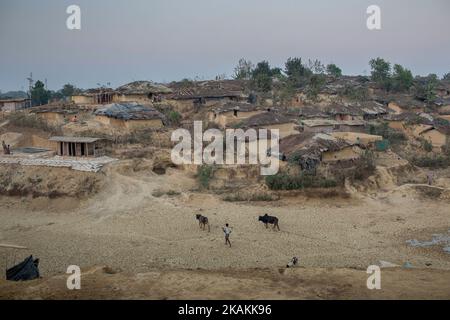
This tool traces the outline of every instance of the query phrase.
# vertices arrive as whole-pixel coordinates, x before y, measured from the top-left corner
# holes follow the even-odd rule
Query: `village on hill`
[[[23,159],[46,159],[50,161],[56,157],[70,157],[74,160],[87,160],[108,155],[113,158],[124,157],[139,144],[144,149],[156,148],[162,153],[175,145],[170,141],[171,132],[179,128],[192,129],[194,121],[203,121],[203,128],[232,129],[266,128],[279,130],[281,160],[287,168],[298,167],[303,174],[321,175],[330,171],[342,172],[341,168],[350,169],[354,174],[370,176],[376,165],[376,159],[383,153],[390,152],[418,167],[439,168],[446,167],[449,161],[450,107],[450,79],[439,80],[434,76],[412,78],[411,72],[397,64],[390,75],[390,65],[380,58],[372,60],[372,76],[344,76],[336,65],[323,66],[317,61],[309,67],[296,58],[287,60],[285,72],[278,68],[271,68],[267,62],[262,62],[252,69],[251,63],[242,59],[236,69],[235,79],[229,80],[221,79],[202,81],[185,80],[162,85],[151,81],[137,81],[114,88],[104,87],[82,90],[68,84],[70,91],[65,97],[53,97],[44,105],[34,102],[32,108],[27,98],[1,100],[3,121],[2,130],[5,135],[2,140],[14,150],[1,160],[19,162]],[[332,175],[336,183],[343,183],[343,177]],[[15,134],[7,131],[10,126],[19,128]]]
[[[115,269],[143,273],[156,270],[279,268],[298,255],[302,268],[366,269],[371,264],[395,266],[402,278],[401,268],[417,267],[420,272],[440,272],[444,280],[450,277],[448,207],[450,189],[450,74],[440,78],[434,75],[413,77],[409,70],[379,58],[370,61],[371,76],[347,76],[334,63],[326,66],[317,61],[308,65],[299,58],[290,58],[283,68],[272,68],[266,60],[255,65],[242,58],[232,79],[185,80],[163,84],[145,80],[127,83],[115,88],[105,86],[83,89],[68,84],[59,92],[50,92],[37,80],[27,97],[0,97],[0,132],[3,148],[0,158],[0,203],[6,213],[1,216],[1,242],[15,242],[41,258],[42,271],[51,277],[64,272],[68,264],[78,264],[84,269],[106,264]],[[203,128],[217,131],[259,129],[278,130],[279,152],[274,155],[268,146],[263,152],[279,160],[279,171],[273,175],[261,176],[258,164],[174,164],[171,158],[173,132],[180,129],[193,133],[195,121],[201,121]],[[266,213],[279,219],[279,233],[259,225]],[[226,252],[221,236],[224,224],[230,222],[232,247]],[[199,230],[195,214],[208,216],[210,232]],[[247,156],[253,144],[269,138],[257,135],[254,141],[244,141]],[[424,280],[410,296],[420,296],[429,284]],[[448,287],[439,288],[438,297],[448,297]],[[38,283],[40,293],[45,298],[49,293]],[[19,289],[7,287],[18,296],[23,293]],[[440,233],[439,241],[426,241]],[[12,297],[2,291],[0,282],[0,296]],[[65,235],[73,236],[74,247]],[[300,271],[289,276],[302,277]],[[273,297],[268,293],[261,298]]]

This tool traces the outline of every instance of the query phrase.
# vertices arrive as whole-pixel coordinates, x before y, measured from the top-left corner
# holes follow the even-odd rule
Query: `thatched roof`
[[[110,88],[93,88],[89,89],[83,90],[78,91],[71,96],[85,96],[89,97],[101,94],[105,94],[110,93],[110,94],[114,93],[114,89]]]
[[[339,139],[327,134],[321,133],[302,133],[300,134],[294,135],[281,139],[279,145],[279,149],[281,154],[288,158],[295,155],[301,162],[307,162],[308,158],[316,161],[320,160],[323,152],[332,151],[338,151],[344,148],[355,145],[342,139]]]
[[[328,112],[322,111],[322,108],[315,106],[303,106],[298,112],[298,116],[304,118],[328,118],[329,116]]]
[[[396,114],[390,114],[385,116],[384,119],[390,121],[399,121],[412,123],[423,124],[432,124],[434,118],[430,115],[425,113],[407,112],[402,112],[404,113]]]
[[[149,81],[135,81],[130,83],[123,85],[117,88],[116,91],[121,94],[130,94],[128,95],[134,94],[138,95],[159,94],[167,94],[172,92],[172,90],[166,86]]]
[[[260,106],[248,103],[229,102],[225,104],[215,108],[212,110],[215,114],[219,114],[233,111],[248,112],[256,111],[260,110],[264,110],[264,108]]]
[[[164,119],[164,115],[155,109],[151,107],[140,105],[136,103],[114,103],[99,109],[95,112],[95,115],[105,116],[117,119],[126,120],[141,120]]]
[[[190,82],[189,83],[177,82],[169,85],[173,92],[168,98],[176,100],[210,98],[243,97],[244,95],[243,91],[245,86],[245,83],[239,80],[226,80],[214,81],[210,81]]]
[[[279,147],[280,153],[282,153],[286,155],[287,156],[291,154],[291,153],[305,145],[307,141],[311,140],[314,135],[315,137],[315,133],[300,133],[302,134],[297,134],[288,136],[284,138],[279,141]]]
[[[79,137],[59,136],[54,136],[49,139],[50,141],[61,142],[80,143],[92,143],[97,141],[102,140],[102,138],[84,137]]]
[[[326,83],[321,91],[323,93],[331,95],[335,95],[339,94],[347,87],[357,88],[367,86],[370,81],[370,79],[366,77],[362,76],[343,76],[336,78],[331,76],[327,76]]]
[[[295,123],[295,121],[279,113],[270,111],[269,112],[265,112],[260,114],[255,115],[244,120],[241,124],[242,127],[258,127],[266,125],[283,124],[291,123]]]
[[[316,105],[318,106],[306,106],[299,108],[298,115],[303,118],[327,118],[331,116],[341,115],[360,116],[383,115],[388,113],[388,109],[383,105],[374,101],[367,101],[367,102],[344,105],[346,104],[332,104],[324,106]]]
[[[383,94],[376,97],[375,100],[384,104],[394,103],[400,107],[404,109],[408,109],[421,108],[425,107],[426,105],[424,102],[416,99],[412,95],[408,94]]]
[[[1,98],[0,101],[0,103],[9,103],[20,102],[31,101],[31,99],[27,98]]]
[[[323,119],[312,119],[308,120],[302,120],[300,121],[304,126],[311,127],[328,126],[326,127],[339,125],[356,126],[363,126],[367,123],[366,122],[361,120],[343,120]]]

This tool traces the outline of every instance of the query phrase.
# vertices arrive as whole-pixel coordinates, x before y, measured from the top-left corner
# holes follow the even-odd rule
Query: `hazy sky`
[[[152,80],[160,82],[198,77],[207,79],[223,73],[231,76],[239,58],[244,57],[254,62],[267,59],[275,66],[282,66],[288,57],[317,58],[324,63],[335,62],[347,74],[369,74],[368,60],[373,57],[381,56],[394,63],[399,63],[411,69],[416,74],[436,73],[440,75],[450,71],[450,0],[316,0],[312,1],[292,0],[0,0],[0,87],[2,91],[27,89],[26,78],[31,71],[35,79],[47,78],[49,89],[58,89],[65,83],[69,82],[83,88],[95,87],[110,82],[113,87],[135,80]],[[366,8],[372,4],[380,5],[382,12],[382,31],[369,31],[366,26]],[[66,8],[72,4],[80,5],[82,14],[82,29],[73,31],[66,29]]]

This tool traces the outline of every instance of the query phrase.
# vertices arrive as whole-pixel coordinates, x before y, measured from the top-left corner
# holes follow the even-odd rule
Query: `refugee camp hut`
[[[298,128],[299,126],[297,121],[293,119],[283,115],[278,112],[274,111],[266,111],[250,117],[236,124],[236,127],[242,128],[269,129],[267,130],[275,129],[279,129],[279,137],[282,138],[290,135],[299,133]]]
[[[27,108],[31,106],[31,100],[27,98],[14,98],[16,99],[10,98],[12,99],[0,99],[0,110],[4,112],[12,112],[20,110]]]
[[[381,103],[374,101],[366,101],[368,102],[359,103],[354,105],[350,105],[350,107],[355,108],[361,112],[363,120],[368,121],[372,120],[381,119],[390,112],[389,111],[389,110],[386,106]]]
[[[424,113],[422,113],[407,111],[409,112],[405,112],[398,114],[387,114],[384,118],[387,122],[389,127],[393,129],[399,130],[409,135],[410,131],[411,126],[418,124],[422,124],[431,125],[433,120],[430,116]]]
[[[320,133],[343,132],[364,132],[365,130],[366,122],[362,120],[348,120],[338,121],[331,119],[311,119],[309,120],[301,120],[301,131],[307,133],[313,132],[314,133]]]
[[[164,126],[164,115],[152,107],[141,105],[135,102],[131,103],[117,103],[111,104],[99,109],[95,113],[95,119],[103,124],[119,130],[133,130],[145,128],[160,128]]]
[[[362,120],[363,118],[363,114],[359,107],[349,106],[338,104],[330,104],[332,105],[324,106],[322,110],[326,112],[330,117],[337,121],[341,121]]]
[[[170,87],[174,92],[164,97],[180,108],[180,110],[188,110],[195,107],[210,107],[219,103],[224,104],[230,102],[246,102],[250,96],[244,93],[243,88],[244,85],[242,81],[238,80],[218,80],[213,81],[183,82],[172,83]]]
[[[420,124],[415,126],[413,131],[414,137],[420,139],[424,139],[432,144],[434,150],[440,151],[442,147],[446,146],[449,140],[450,128],[448,127],[436,125],[426,125]]]
[[[327,164],[339,163],[349,161],[353,161],[361,157],[362,153],[361,147],[357,145],[324,133],[299,133],[301,134],[294,135],[281,139],[280,144],[280,152],[282,156],[282,159],[299,164],[302,170],[316,170],[322,163]]]
[[[213,122],[224,128],[228,126],[232,125],[249,118],[255,115],[265,112],[265,109],[256,105],[247,103],[232,102],[228,102],[215,108],[209,112],[209,121]]]
[[[90,89],[78,92],[71,96],[71,101],[78,105],[98,105],[112,103],[114,95],[114,90],[110,88],[96,88],[94,89]]]
[[[60,136],[50,137],[49,141],[56,142],[56,152],[59,156],[80,157],[97,157],[105,155],[105,149],[107,144],[106,140],[100,138],[84,137],[74,137]]]
[[[314,137],[315,133],[300,133],[292,135],[282,138],[279,142],[279,150],[281,157],[280,157],[283,161],[287,161],[291,159],[291,158],[297,151],[306,146],[307,142],[311,140]],[[317,159],[320,160],[320,157]]]
[[[425,103],[414,98],[409,95],[399,94],[394,95],[390,95],[382,99],[387,102],[388,109],[396,114],[407,112],[421,112],[425,110]]]
[[[295,111],[296,115],[297,116],[301,119],[327,119],[331,116],[328,113],[318,106],[304,106],[300,108],[299,107],[298,111]],[[288,111],[289,115],[293,113]]]
[[[384,137],[377,135],[372,135],[363,133],[355,132],[334,132],[330,135],[338,139],[343,140],[352,145],[358,145],[363,146],[366,148],[370,148],[374,146],[377,141],[382,141]]]
[[[135,81],[119,87],[115,90],[113,101],[118,103],[127,102],[147,103],[156,102],[162,102],[162,96],[171,93],[172,91],[171,89],[161,84],[156,83],[149,81]]]

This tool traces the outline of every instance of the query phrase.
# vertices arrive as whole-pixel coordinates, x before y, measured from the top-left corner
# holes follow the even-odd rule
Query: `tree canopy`
[[[33,87],[31,91],[31,96],[32,104],[35,105],[42,105],[47,104],[49,100],[51,95],[50,91],[46,90],[44,83],[42,81],[38,80]]]
[[[438,83],[438,78],[436,74],[431,74],[426,77],[422,78],[417,78],[415,81],[415,92],[416,98],[417,98],[424,101],[428,103],[431,103],[435,101],[437,96],[436,93],[436,87]]]
[[[332,76],[337,78],[342,76],[342,70],[334,64],[328,64],[326,68],[326,71],[328,75]]]
[[[279,74],[279,70],[277,69],[272,70],[268,61],[260,61],[253,70],[252,73],[252,79],[257,89],[262,91],[265,92],[269,92],[272,88],[272,77],[275,75]]]
[[[414,83],[414,79],[411,71],[405,68],[398,64],[394,64],[394,71],[392,75],[392,89],[396,91],[407,91],[412,87]]]
[[[244,80],[250,80],[252,76],[252,73],[254,66],[252,62],[243,58],[241,58],[238,63],[234,70],[234,77],[235,79]]]
[[[285,72],[287,76],[287,79],[290,85],[294,87],[299,87],[305,84],[312,73],[311,70],[304,66],[301,58],[294,57],[296,58],[288,58],[285,64]]]
[[[390,63],[381,58],[377,58],[376,59],[372,59],[369,63],[371,67],[371,76],[372,80],[385,89],[389,89],[390,87],[390,79],[391,67]]]

